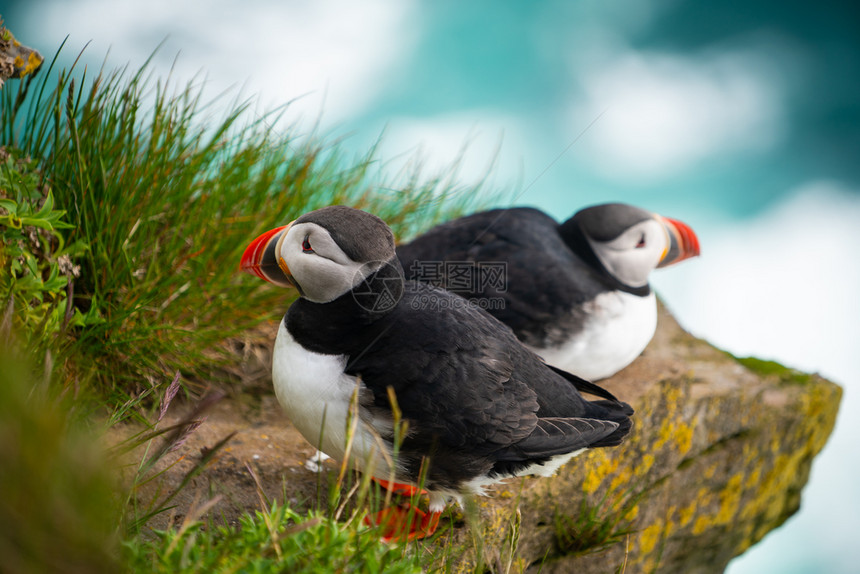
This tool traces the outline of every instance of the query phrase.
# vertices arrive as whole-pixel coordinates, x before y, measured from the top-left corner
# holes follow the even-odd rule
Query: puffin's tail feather
[[[546,365],[552,370],[573,384],[578,391],[601,397],[606,400],[587,401],[589,406],[587,416],[617,423],[618,427],[610,434],[593,443],[589,447],[606,447],[619,445],[631,430],[633,424],[631,418],[635,410],[628,404],[617,399],[612,393],[596,384],[571,373],[550,365]]]
[[[577,390],[583,393],[586,393],[616,402],[620,402],[612,393],[596,384],[564,370],[545,363],[550,369],[572,383]]]
[[[602,438],[591,445],[592,448],[599,447],[618,446],[629,433],[633,424],[631,417],[634,413],[633,408],[628,404],[620,401],[598,400],[588,402],[589,412],[587,416],[598,418],[616,423],[619,426],[612,433]]]
[[[633,422],[631,418],[626,417],[623,419],[615,419],[614,422],[617,422],[619,426],[614,432],[602,439],[592,444],[590,448],[608,447],[620,445],[633,427]]]

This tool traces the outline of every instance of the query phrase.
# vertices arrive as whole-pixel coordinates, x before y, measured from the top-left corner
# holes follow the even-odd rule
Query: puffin
[[[625,203],[607,203],[584,208],[561,224],[538,209],[523,207],[484,211],[438,225],[417,238],[396,248],[407,279],[428,282],[455,292],[485,310],[510,327],[521,341],[549,364],[593,381],[613,375],[639,356],[655,333],[657,322],[657,300],[648,282],[651,271],[700,255],[699,239],[687,224]]]
[[[371,477],[392,492],[419,493],[428,497],[428,512],[407,503],[383,509],[367,519],[380,526],[388,540],[412,540],[432,534],[445,507],[465,495],[482,495],[486,487],[506,479],[526,475],[551,476],[570,459],[586,449],[617,446],[631,430],[633,409],[598,385],[548,365],[520,342],[509,328],[479,308],[458,304],[462,297],[424,282],[406,281],[396,253],[393,233],[383,220],[367,212],[337,204],[306,213],[285,226],[263,233],[248,245],[241,259],[240,269],[280,287],[294,287],[299,294],[281,321],[274,345],[272,374],[276,397],[291,422],[313,447]],[[398,421],[406,425],[398,437]],[[582,393],[595,395],[587,401]]]

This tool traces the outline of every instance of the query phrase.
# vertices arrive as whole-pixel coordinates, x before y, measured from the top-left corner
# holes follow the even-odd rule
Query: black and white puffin
[[[463,494],[482,492],[483,487],[509,477],[531,474],[549,475],[585,448],[617,446],[630,430],[632,409],[595,384],[550,367],[518,341],[510,329],[482,310],[459,304],[461,297],[428,284],[404,280],[390,228],[378,217],[350,207],[331,206],[305,214],[288,225],[264,233],[249,245],[241,260],[241,269],[280,286],[294,286],[300,294],[282,320],[274,347],[273,380],[277,398],[294,425],[311,444],[338,461],[348,457],[356,469],[369,473],[384,484],[390,480],[416,488],[419,484],[429,496],[429,514],[405,507],[391,507],[373,519],[380,524],[400,523],[409,529],[397,538],[416,539],[434,531],[443,507]],[[394,434],[390,388],[409,428],[391,468]],[[357,396],[358,417],[350,448],[346,448],[349,412],[353,395]],[[407,525],[407,514],[417,511],[420,521]],[[585,401],[579,390],[604,398]]]
[[[699,241],[688,225],[627,204],[613,203],[584,208],[560,225],[547,214],[532,208],[497,209],[468,216],[439,225],[396,250],[407,277],[450,289],[484,308],[514,331],[518,339],[552,365],[591,380],[609,377],[632,362],[642,352],[655,333],[657,321],[656,298],[649,285],[649,274],[654,270],[700,254]]]

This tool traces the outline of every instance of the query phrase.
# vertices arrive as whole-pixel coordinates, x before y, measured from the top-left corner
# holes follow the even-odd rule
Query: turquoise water
[[[729,567],[729,572],[855,572],[860,555],[855,539],[860,531],[859,450],[860,423],[851,414],[860,407],[860,365],[858,317],[860,222],[860,42],[855,9],[850,3],[763,2],[698,3],[675,0],[628,2],[382,2],[179,2],[157,0],[146,2],[27,0],[0,3],[0,13],[22,40],[50,55],[69,33],[69,57],[91,39],[84,59],[97,66],[110,45],[112,63],[139,65],[162,39],[167,38],[154,63],[164,74],[174,63],[177,80],[205,71],[212,95],[233,84],[260,98],[262,108],[297,98],[290,115],[344,140],[344,146],[360,154],[385,131],[380,150],[390,174],[420,153],[427,170],[445,169],[462,154],[458,178],[465,181],[480,179],[492,165],[491,186],[509,189],[517,204],[535,205],[562,219],[593,202],[627,201],[685,221],[698,231],[703,257],[655,274],[654,284],[685,328],[736,354],[771,358],[833,378],[846,389],[834,437],[816,462],[798,514]]]

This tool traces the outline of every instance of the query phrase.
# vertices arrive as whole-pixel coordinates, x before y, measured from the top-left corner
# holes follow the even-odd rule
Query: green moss
[[[763,377],[773,376],[777,377],[782,384],[793,384],[804,385],[810,382],[814,376],[785,366],[775,361],[765,360],[753,357],[734,357],[735,360],[751,371]]]

